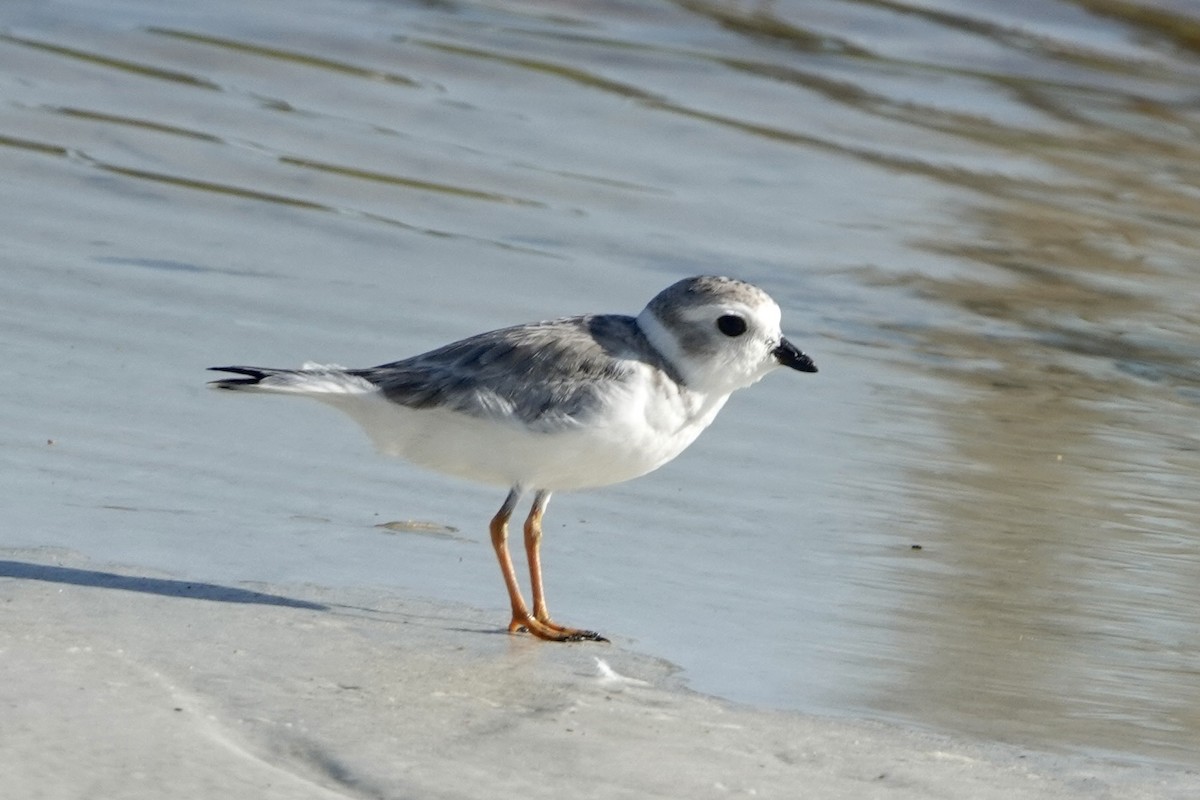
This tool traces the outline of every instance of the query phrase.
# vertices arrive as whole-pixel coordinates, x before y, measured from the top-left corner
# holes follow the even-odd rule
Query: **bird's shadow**
[[[202,582],[134,576],[100,571],[0,559],[0,577],[119,590],[171,597],[230,603],[267,605],[321,611],[329,611],[329,606],[309,601],[234,587]]]

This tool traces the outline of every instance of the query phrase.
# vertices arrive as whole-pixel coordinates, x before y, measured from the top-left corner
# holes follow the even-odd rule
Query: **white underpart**
[[[752,306],[741,303],[698,305],[684,310],[688,332],[711,330],[719,313],[739,313],[752,323],[745,337],[713,338],[702,353],[686,353],[680,338],[647,307],[636,320],[651,345],[671,364],[682,385],[660,370],[640,361],[627,361],[627,377],[609,382],[599,408],[581,423],[549,432],[528,427],[507,407],[491,408],[487,416],[476,416],[444,408],[410,408],[388,399],[374,384],[335,365],[306,364],[303,371],[271,375],[246,390],[308,395],[345,412],[365,430],[378,450],[444,473],[490,484],[554,491],[595,487],[625,481],[649,472],[678,456],[711,423],[732,392],[756,382],[778,364],[771,352],[779,339],[780,308],[770,300]]]
[[[661,375],[640,363],[634,378],[622,384],[613,383],[611,393],[604,401],[605,411],[589,420],[589,424],[551,433],[532,430],[515,418],[477,417],[441,408],[412,409],[392,402],[377,390],[353,391],[351,382],[341,383],[331,376],[322,376],[310,395],[348,414],[363,428],[379,451],[451,475],[497,485],[552,490],[580,489],[622,482],[647,473],[676,457],[710,424],[728,396],[710,397],[684,391],[662,391]]]

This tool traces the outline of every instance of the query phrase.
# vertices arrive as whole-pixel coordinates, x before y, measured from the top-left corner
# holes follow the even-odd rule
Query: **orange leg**
[[[552,630],[568,636],[572,640],[608,641],[594,631],[569,628],[556,623],[550,618],[545,599],[540,558],[540,545],[542,537],[542,529],[541,522],[550,497],[550,492],[542,490],[537,492],[524,526],[525,546],[531,581],[533,601],[533,615],[536,620]]]
[[[507,628],[511,634],[524,629],[538,638],[554,641],[605,640],[594,632],[569,629],[550,622],[545,610],[545,603],[541,583],[540,560],[538,550],[541,535],[540,520],[549,496],[549,492],[539,492],[525,526],[527,552],[529,556],[535,603],[535,607],[540,613],[531,614],[522,596],[507,545],[508,525],[513,510],[520,497],[520,491],[514,488],[490,523],[491,539],[510,598],[512,609],[512,620]]]

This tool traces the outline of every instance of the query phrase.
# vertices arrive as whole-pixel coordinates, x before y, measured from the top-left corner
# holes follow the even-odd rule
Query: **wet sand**
[[[310,586],[217,585],[132,570],[101,568],[60,552],[7,550],[0,559],[1,657],[0,772],[6,797],[125,799],[179,797],[269,798],[640,797],[989,798],[1191,798],[1197,783],[1189,773],[1061,757],[856,721],[752,710],[682,689],[669,665],[609,644],[552,645],[500,632],[495,619],[476,611],[387,594]]]
[[[544,648],[494,634],[506,602],[484,528],[504,495],[375,457],[354,424],[327,409],[292,399],[218,396],[203,387],[209,364],[383,363],[502,325],[590,311],[633,312],[681,276],[718,271],[758,282],[781,302],[786,334],[818,360],[819,376],[775,375],[733,398],[714,425],[678,460],[630,484],[556,497],[547,518],[547,581],[556,615],[613,636],[611,667],[651,682],[598,708],[671,707],[679,768],[699,775],[715,763],[695,720],[735,715],[743,728],[713,750],[755,753],[797,785],[840,774],[861,797],[878,774],[952,773],[931,751],[965,753],[987,767],[962,769],[1003,789],[1025,768],[1070,791],[1094,767],[1102,787],[1158,774],[1044,759],[1038,751],[1200,769],[1200,438],[1200,319],[1196,307],[1200,68],[1191,17],[1090,3],[586,3],[528,0],[441,4],[349,0],[175,5],[141,0],[10,0],[0,21],[1,331],[6,375],[0,382],[0,558],[37,564],[67,552],[69,568],[104,572],[121,563],[140,590],[84,575],[3,578],[6,705],[0,720],[5,776],[42,776],[47,794],[83,795],[91,775],[166,785],[188,767],[196,784],[238,774],[238,746],[283,770],[342,772],[386,784],[406,753],[478,756],[497,775],[534,775],[480,735],[457,740],[421,710],[428,747],[387,697],[423,710],[431,692],[408,674],[467,672],[451,688],[481,705],[473,723],[551,740],[563,718],[591,713],[562,700],[539,718],[530,681],[584,700],[597,681],[592,650]],[[612,718],[572,754],[535,740],[572,770],[585,755],[609,753],[588,775],[595,786],[654,755],[641,725]],[[943,745],[893,728],[818,721],[842,715],[962,736]],[[233,601],[247,584],[330,609]],[[679,686],[771,711],[761,716],[676,691]],[[129,766],[171,741],[166,724],[183,737],[161,761]],[[198,700],[161,711],[168,684]],[[430,523],[424,534],[377,526],[404,519]],[[179,598],[161,578],[203,587]],[[966,741],[1027,747],[1023,755]]]

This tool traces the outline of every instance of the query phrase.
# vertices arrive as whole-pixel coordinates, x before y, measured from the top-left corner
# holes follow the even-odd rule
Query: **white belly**
[[[691,395],[666,398],[638,386],[610,406],[613,412],[592,417],[587,425],[568,426],[553,432],[532,431],[516,420],[486,419],[437,408],[411,409],[391,402],[378,392],[318,397],[357,420],[380,451],[447,474],[490,484],[549,490],[570,490],[618,483],[648,473],[677,456],[709,425],[728,397],[706,398]]]

